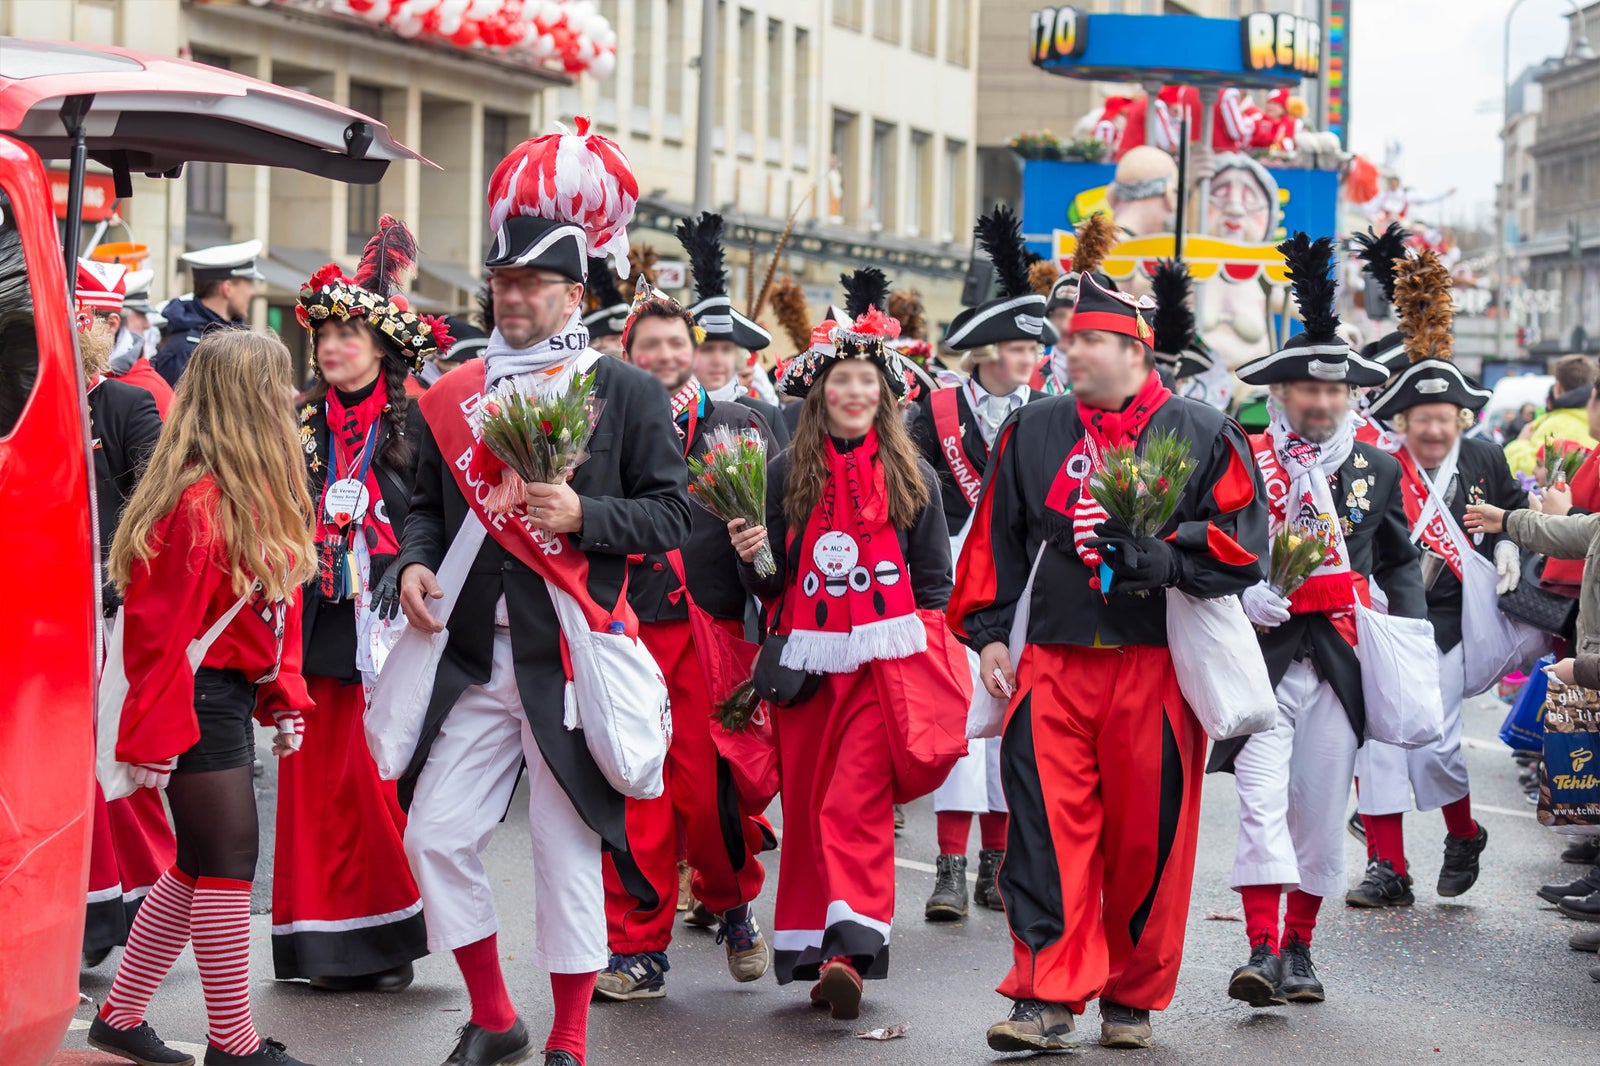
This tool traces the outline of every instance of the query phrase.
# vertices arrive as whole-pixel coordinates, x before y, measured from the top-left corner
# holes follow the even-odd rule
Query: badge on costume
[[[324,508],[327,518],[341,528],[353,522],[359,522],[368,510],[369,492],[364,482],[354,478],[344,478],[336,481],[328,487],[325,497]]]
[[[1352,465],[1358,469],[1365,469],[1370,465],[1369,461],[1361,452],[1357,451],[1353,454]]]
[[[813,549],[813,564],[823,576],[823,585],[829,596],[842,597],[848,589],[848,575],[856,565],[860,555],[859,546],[853,537],[846,533],[837,530],[827,532],[819,537]]]

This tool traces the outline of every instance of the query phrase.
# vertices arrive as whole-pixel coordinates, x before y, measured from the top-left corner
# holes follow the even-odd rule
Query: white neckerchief
[[[735,374],[727,383],[715,389],[706,389],[707,394],[713,403],[723,403],[734,402],[742,395],[748,395]]]
[[[1054,394],[1064,394],[1068,392],[1069,376],[1065,343],[1059,343],[1052,347],[1050,361],[1050,378],[1055,384]]]
[[[966,382],[967,394],[970,405],[978,418],[980,432],[987,446],[992,447],[1000,426],[1012,412],[1027,402],[1030,395],[1029,386],[1025,383],[1010,393],[1004,394],[991,394],[979,381],[975,373]]]
[[[753,382],[752,387],[757,398],[764,402],[775,406],[779,405],[780,400],[770,377],[763,366],[758,364],[754,367]]]
[[[589,332],[581,321],[581,306],[573,312],[565,327],[559,332],[525,348],[511,348],[497,328],[492,333],[484,350],[485,378],[484,389],[486,393],[502,380],[526,374],[534,376],[529,383],[535,393],[545,394],[560,386],[564,387],[567,375],[552,374],[547,376],[542,374],[585,352],[589,346]]]
[[[109,361],[109,371],[112,376],[120,376],[126,373],[139,358],[145,355],[146,340],[143,334],[136,334],[126,327],[120,327],[114,341],[114,345]]]
[[[1355,442],[1355,429],[1362,419],[1353,411],[1348,412],[1328,441],[1318,444],[1306,441],[1293,432],[1280,408],[1273,403],[1271,421],[1267,430],[1278,462],[1288,477],[1289,489],[1285,505],[1284,522],[1313,530],[1325,529],[1335,549],[1316,574],[1332,573],[1349,569],[1342,524],[1332,496],[1330,481],[1349,457]]]

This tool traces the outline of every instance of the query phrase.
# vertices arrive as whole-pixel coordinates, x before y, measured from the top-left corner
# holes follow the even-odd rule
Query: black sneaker
[[[1310,946],[1292,935],[1282,946],[1282,991],[1287,1001],[1295,1003],[1315,1003],[1325,1001],[1325,990],[1318,978],[1311,958]]]
[[[1034,999],[1016,1000],[1008,1018],[991,1026],[987,1032],[987,1044],[993,1050],[1001,1052],[1032,1052],[1062,1050],[1073,1046],[1072,1038],[1075,1027],[1075,1017],[1067,1006]]]
[[[544,1052],[544,1066],[582,1066],[579,1059],[567,1050],[555,1049]]]
[[[1233,972],[1228,987],[1229,997],[1246,1003],[1255,1008],[1287,1004],[1281,986],[1283,962],[1266,940],[1262,939],[1254,945],[1249,961]]]
[[[1394,906],[1410,906],[1414,904],[1411,876],[1396,874],[1390,860],[1373,860],[1368,863],[1365,876],[1361,883],[1346,894],[1347,907],[1372,908]]]
[[[1596,891],[1590,895],[1579,899],[1565,899],[1558,904],[1558,910],[1566,916],[1580,920],[1594,922],[1600,922],[1600,891]]]
[[[1004,850],[979,850],[979,864],[973,894],[973,901],[987,909],[999,911],[1005,909],[998,888],[998,873],[1005,854]]]
[[[1537,895],[1548,902],[1558,904],[1569,898],[1582,898],[1600,890],[1600,867],[1592,867],[1572,882],[1547,884],[1540,887],[1537,891]]]
[[[142,1066],[193,1066],[195,1060],[192,1055],[172,1049],[163,1043],[152,1028],[145,1021],[130,1029],[118,1029],[108,1024],[97,1014],[91,1023],[86,1041],[91,1047]]]
[[[1575,841],[1567,846],[1562,852],[1560,856],[1561,861],[1569,863],[1584,865],[1591,865],[1600,860],[1600,839],[1589,839]]]
[[[1130,1007],[1101,998],[1100,1003],[1102,1022],[1100,1044],[1104,1047],[1114,1049],[1144,1049],[1150,1047],[1152,1036],[1149,1010]]]
[[[925,919],[934,922],[949,922],[964,918],[968,912],[968,893],[966,877],[967,861],[965,856],[940,854],[936,860],[936,879],[934,889],[925,906]]]
[[[289,1055],[284,1044],[271,1038],[263,1038],[257,1049],[250,1054],[239,1056],[228,1053],[208,1044],[203,1061],[205,1066],[313,1066]]]
[[[1437,894],[1442,897],[1453,897],[1461,895],[1471,888],[1479,876],[1480,868],[1479,859],[1487,844],[1488,836],[1486,829],[1480,824],[1476,835],[1470,839],[1447,835],[1445,843],[1445,852],[1436,887]]]
[[[459,1030],[459,1042],[442,1066],[509,1066],[526,1061],[534,1052],[525,1027],[520,1016],[507,1031],[496,1033],[470,1022]]]
[[[1367,837],[1365,825],[1358,811],[1352,813],[1347,823],[1347,829],[1351,835],[1365,846],[1367,842]]]

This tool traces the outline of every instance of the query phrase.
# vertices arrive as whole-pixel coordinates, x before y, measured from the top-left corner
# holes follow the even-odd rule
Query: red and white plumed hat
[[[80,258],[78,262],[76,285],[76,308],[81,311],[96,311],[119,312],[123,309],[126,287],[127,267],[121,264],[106,263]]]
[[[591,131],[588,118],[575,118],[575,133],[561,132],[530,139],[517,146],[495,169],[488,188],[489,223],[496,236],[486,259],[486,268],[531,267],[553,271],[580,283],[586,282],[588,257],[609,258],[622,278],[629,273],[627,228],[638,200],[638,184],[624,153],[615,142]]]

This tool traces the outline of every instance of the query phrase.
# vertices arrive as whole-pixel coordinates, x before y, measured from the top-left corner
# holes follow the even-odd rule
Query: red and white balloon
[[[567,73],[609,77],[616,69],[616,32],[591,0],[330,0],[331,9],[385,26],[403,38],[446,41],[454,46],[523,55],[538,61],[560,65]]]

